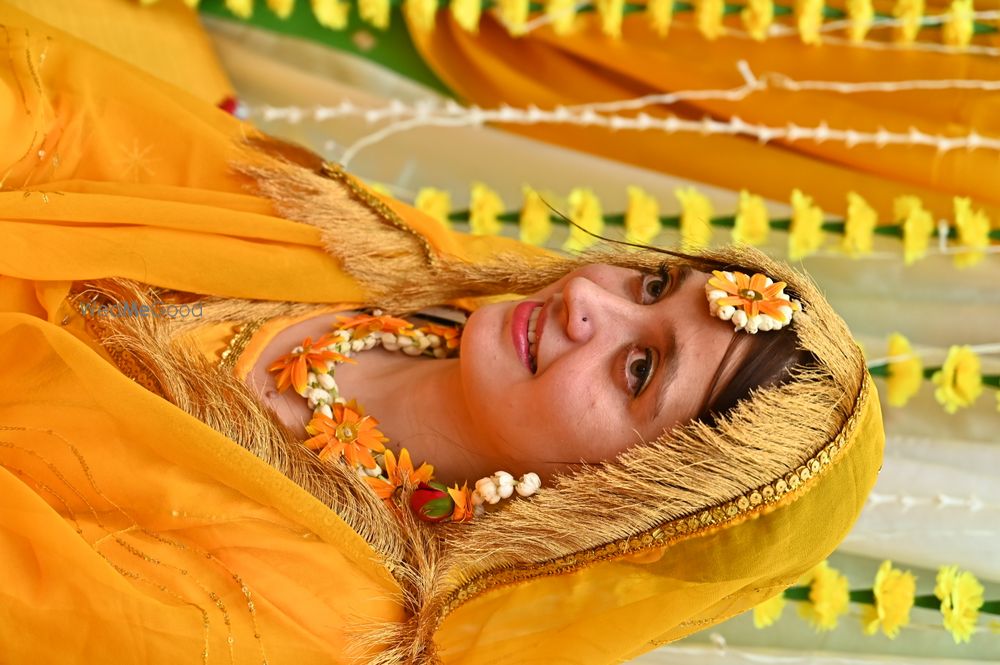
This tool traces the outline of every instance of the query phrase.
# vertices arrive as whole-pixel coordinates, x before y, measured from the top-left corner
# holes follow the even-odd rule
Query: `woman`
[[[10,66],[4,77],[5,135],[18,138],[3,147],[0,349],[4,528],[0,548],[5,564],[3,640],[10,659],[148,662],[617,662],[741,612],[789,585],[832,550],[856,517],[878,470],[882,443],[878,405],[860,353],[843,324],[806,279],[756,253],[732,249],[690,258],[643,251],[567,260],[505,241],[448,234],[402,204],[382,200],[337,168],[254,133],[231,118],[38,21],[0,5]],[[360,352],[357,366],[334,362],[345,396],[357,395],[395,445],[435,465],[442,481],[471,483],[499,469],[544,477],[544,489],[497,510],[480,490],[488,514],[460,524],[476,507],[469,487],[450,524],[426,525],[406,483],[385,502],[349,464],[319,458],[295,428],[318,420],[281,388],[282,357],[348,312],[377,306],[398,316],[444,304],[471,311],[457,361]],[[801,309],[782,330],[736,331],[707,273],[724,267],[785,282]],[[188,318],[94,314],[114,304],[188,307]],[[267,407],[269,388],[294,406],[282,416]]]

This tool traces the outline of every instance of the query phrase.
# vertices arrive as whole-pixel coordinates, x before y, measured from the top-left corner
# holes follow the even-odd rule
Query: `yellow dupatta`
[[[64,300],[71,281],[120,275],[162,287],[220,296],[305,302],[343,302],[361,299],[361,288],[323,251],[319,229],[274,216],[271,203],[243,191],[246,181],[228,171],[245,126],[178,90],[0,3],[12,69],[4,71],[0,114],[13,141],[0,146],[5,189],[0,196],[0,362],[5,378],[0,389],[0,490],[6,498],[0,548],[5,572],[0,634],[12,660],[117,659],[128,662],[352,662],[353,631],[368,623],[405,621],[398,586],[368,544],[312,496],[228,439],[128,380],[94,351],[81,318]],[[562,557],[498,570],[487,565],[455,571],[433,616],[433,643],[442,662],[615,662],[746,609],[794,580],[835,546],[855,519],[881,460],[879,412],[871,382],[865,378],[844,431],[797,470],[715,508],[621,538],[590,544]],[[476,261],[510,242],[445,234],[431,221],[398,204],[395,210],[437,250]]]

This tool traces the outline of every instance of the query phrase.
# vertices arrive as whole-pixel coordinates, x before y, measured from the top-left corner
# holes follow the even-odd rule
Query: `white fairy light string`
[[[503,105],[492,110],[475,106],[465,107],[452,100],[443,102],[425,101],[412,105],[395,100],[380,108],[362,108],[346,100],[335,107],[316,106],[311,109],[295,106],[282,107],[264,106],[251,109],[251,115],[267,121],[283,120],[295,124],[309,117],[319,122],[340,117],[361,116],[371,125],[390,118],[396,121],[362,137],[346,148],[338,158],[346,166],[362,150],[395,134],[420,127],[458,127],[481,126],[490,122],[522,124],[563,124],[605,127],[613,130],[660,131],[668,133],[697,133],[705,135],[745,135],[764,143],[774,140],[796,141],[843,142],[847,147],[868,144],[881,148],[890,145],[931,147],[942,153],[960,149],[982,149],[1000,152],[1000,139],[982,135],[974,130],[964,135],[952,136],[929,134],[912,125],[907,132],[894,132],[881,127],[873,131],[830,127],[825,121],[813,126],[800,126],[791,122],[783,126],[749,123],[736,116],[721,121],[707,116],[698,121],[672,116],[660,118],[643,113],[630,117],[603,113],[639,109],[655,104],[666,105],[688,100],[707,99],[738,101],[753,93],[773,88],[790,91],[821,90],[845,94],[953,89],[1000,90],[1000,81],[947,79],[861,82],[831,81],[798,81],[777,72],[756,76],[744,60],[736,65],[744,81],[743,85],[728,89],[690,90],[649,95],[633,99],[568,106],[545,110],[532,106],[524,109]],[[324,147],[328,152],[339,147],[334,141],[327,141]]]
[[[923,90],[961,90],[1000,91],[1000,80],[964,79],[918,79],[899,81],[869,81],[865,82],[797,80],[779,72],[767,72],[759,76],[753,72],[745,60],[737,62],[737,68],[744,80],[743,85],[727,89],[688,90],[669,93],[657,93],[620,101],[558,106],[552,112],[559,114],[567,110],[611,112],[640,109],[652,105],[669,105],[684,101],[697,100],[740,101],[752,93],[775,89],[797,92],[806,91],[827,91],[841,94],[888,93]],[[322,122],[332,119],[361,116],[371,125],[386,119],[401,119],[434,115],[457,117],[478,107],[465,107],[452,100],[441,103],[431,100],[422,101],[412,105],[394,99],[382,107],[362,107],[346,100],[335,106],[316,106],[312,107],[264,105],[250,108],[250,115],[269,122],[281,120],[296,124],[306,119]],[[525,112],[529,114],[533,112],[530,106]]]
[[[892,363],[901,362],[916,358],[924,359],[927,354],[912,353],[908,354],[904,354],[877,358],[867,361],[868,368],[879,366],[883,366]],[[969,345],[969,350],[979,355],[989,355],[1000,354],[1000,343],[988,343],[990,344]],[[937,355],[944,355],[943,351]]]
[[[671,115],[661,119],[641,112],[635,117],[599,114],[590,108],[578,113],[564,106],[551,111],[536,108],[522,109],[502,105],[499,109],[469,108],[466,114],[450,117],[441,117],[429,114],[397,122],[362,137],[346,148],[339,159],[345,167],[364,149],[398,133],[421,127],[451,128],[458,127],[477,127],[491,122],[529,125],[550,124],[605,128],[617,131],[661,131],[669,134],[684,133],[753,137],[761,143],[782,140],[793,143],[803,141],[844,143],[849,149],[858,145],[874,145],[879,148],[891,145],[932,147],[940,154],[960,149],[979,149],[1000,152],[1000,139],[982,135],[974,130],[964,135],[950,136],[927,133],[912,125],[907,132],[895,132],[879,126],[875,131],[830,127],[825,121],[813,126],[801,126],[791,122],[781,126],[746,122],[737,115],[722,121],[706,116],[699,120],[690,120]],[[328,151],[332,146],[328,141],[325,146]]]

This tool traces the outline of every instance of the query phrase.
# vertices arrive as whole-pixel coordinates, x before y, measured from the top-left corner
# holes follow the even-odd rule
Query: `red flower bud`
[[[429,483],[421,482],[411,495],[410,502],[411,509],[417,514],[420,519],[430,522],[440,522],[450,517],[454,509],[454,501],[443,484],[433,481]]]

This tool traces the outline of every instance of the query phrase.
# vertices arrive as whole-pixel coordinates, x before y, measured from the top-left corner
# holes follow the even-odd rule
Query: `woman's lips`
[[[511,315],[511,333],[514,349],[520,359],[529,372],[535,372],[529,351],[528,326],[532,312],[537,308],[541,307],[542,303],[534,301],[528,301],[518,304]]]

